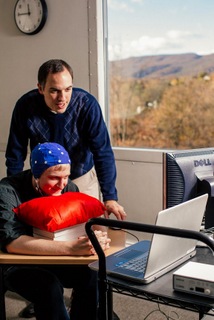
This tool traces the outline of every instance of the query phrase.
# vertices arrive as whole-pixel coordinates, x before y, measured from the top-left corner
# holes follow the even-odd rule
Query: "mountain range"
[[[164,78],[162,77],[173,78],[183,76],[197,76],[201,74],[209,74],[214,72],[214,54],[204,55],[200,55],[193,53],[185,53],[183,54],[172,54],[148,56],[135,57],[131,57],[126,59],[111,61],[109,65],[110,71],[110,75],[118,75],[124,78],[133,78],[137,79],[144,78]]]

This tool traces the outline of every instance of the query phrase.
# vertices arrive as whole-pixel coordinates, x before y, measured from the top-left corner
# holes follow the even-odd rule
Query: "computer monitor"
[[[200,149],[184,150],[176,151],[172,151],[164,153],[164,203],[164,208],[168,208],[193,198],[199,195],[206,193],[209,195],[204,218],[205,229],[214,227],[214,148],[202,148]]]

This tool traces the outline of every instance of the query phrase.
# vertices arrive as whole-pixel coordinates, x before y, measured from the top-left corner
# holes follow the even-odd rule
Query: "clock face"
[[[18,0],[15,6],[14,15],[15,21],[17,26],[20,31],[26,34],[32,35],[38,33],[43,27],[46,21],[47,17],[47,6],[45,0]]]

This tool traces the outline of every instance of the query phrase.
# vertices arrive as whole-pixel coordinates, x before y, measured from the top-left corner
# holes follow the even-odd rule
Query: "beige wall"
[[[0,88],[1,92],[0,117],[0,179],[5,175],[4,155],[8,134],[11,115],[13,109],[16,101],[22,94],[36,87],[37,81],[37,71],[40,65],[45,61],[52,58],[61,58],[70,63],[74,71],[74,85],[88,90],[99,99],[101,88],[98,88],[98,73],[102,78],[102,60],[97,58],[97,34],[102,38],[102,23],[99,28],[99,33],[96,32],[96,27],[99,22],[97,18],[97,10],[101,10],[101,1],[89,0],[46,0],[48,8],[48,18],[46,24],[40,33],[31,36],[22,34],[17,28],[14,21],[14,7],[17,0],[0,0],[0,63]],[[102,42],[100,42],[99,50],[102,50]]]
[[[5,177],[5,160],[4,156],[12,110],[16,101],[22,94],[35,87],[37,83],[37,69],[45,61],[51,58],[61,58],[67,60],[72,66],[74,70],[74,85],[88,90],[97,97],[102,107],[104,108],[104,98],[102,82],[104,78],[103,72],[102,49],[102,20],[98,20],[101,15],[101,0],[46,0],[48,7],[48,19],[44,28],[38,35],[28,36],[20,33],[15,24],[13,17],[14,7],[17,0],[0,0],[0,72],[0,92],[1,96],[0,113],[0,178]],[[124,206],[128,214],[128,219],[133,221],[153,223],[157,213],[162,207],[162,156],[160,152],[142,150],[114,149],[118,173],[117,185],[120,203]]]
[[[127,213],[127,220],[140,223],[154,224],[155,222],[157,213],[163,209],[163,151],[159,150],[154,150],[122,148],[114,148],[114,152],[117,166],[117,185],[119,201],[124,207]],[[146,238],[151,238],[151,234],[146,234],[138,232],[132,232],[141,239]],[[135,242],[136,240],[133,236],[127,235],[127,242]]]

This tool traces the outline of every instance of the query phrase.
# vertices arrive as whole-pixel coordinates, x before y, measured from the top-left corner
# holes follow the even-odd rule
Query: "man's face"
[[[58,166],[54,166],[47,169],[46,169],[38,180],[39,186],[41,190],[45,195],[50,196],[57,196],[61,195],[62,190],[64,189],[68,182],[68,180],[70,173],[70,165],[68,164],[62,164],[64,165],[60,165],[60,170],[58,170]]]
[[[71,98],[72,92],[72,84],[73,86],[72,78],[70,74],[66,68],[64,71],[53,74],[50,73],[47,78],[47,80],[44,89],[39,83],[38,86],[39,92],[44,96],[45,102],[49,108],[53,111],[57,113],[64,113],[66,110]]]

